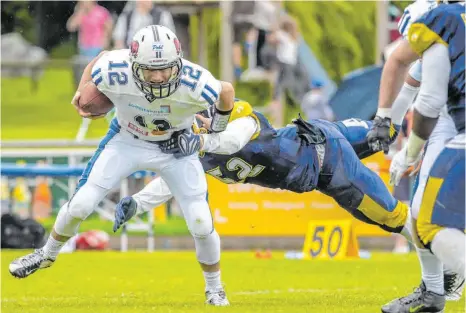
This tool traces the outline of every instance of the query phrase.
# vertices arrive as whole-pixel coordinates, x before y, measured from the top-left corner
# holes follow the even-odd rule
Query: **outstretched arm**
[[[218,154],[225,154],[229,155],[237,152],[243,148],[251,139],[258,130],[258,125],[255,119],[249,115],[245,117],[239,118],[229,123],[224,131],[220,133],[201,134],[201,144],[200,151]],[[209,128],[210,119],[209,119],[199,115],[196,117],[203,122],[203,126],[207,129]]]
[[[169,188],[165,181],[161,177],[157,177],[148,184],[139,192],[133,195],[133,197],[136,201],[137,205],[137,211],[136,215],[138,215],[149,211],[156,207],[165,203],[173,197]]]
[[[390,129],[392,126],[392,106],[399,94],[401,88],[404,82],[411,64],[419,58],[419,55],[410,47],[410,43],[404,39],[390,56],[387,61],[383,69],[380,86],[378,109],[373,125],[367,136],[369,144],[374,151],[378,150],[382,150],[387,154],[389,150],[390,140]],[[410,90],[404,90],[408,92],[408,99],[402,100],[403,104],[397,103],[397,112],[395,118],[396,122],[400,122],[404,115],[404,110],[407,109],[406,103],[411,101],[413,92]]]

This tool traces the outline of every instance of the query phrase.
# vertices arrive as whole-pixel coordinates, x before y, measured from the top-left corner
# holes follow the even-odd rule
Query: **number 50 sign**
[[[359,252],[358,243],[351,220],[326,220],[322,221],[310,221],[303,248],[304,259],[341,259],[349,257],[358,257]]]

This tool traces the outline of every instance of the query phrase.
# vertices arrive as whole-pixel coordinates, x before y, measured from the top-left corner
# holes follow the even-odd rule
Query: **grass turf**
[[[380,306],[394,298],[409,293],[419,281],[419,265],[415,254],[397,255],[386,253],[374,253],[371,259],[332,261],[318,261],[284,260],[282,252],[273,252],[273,259],[255,259],[252,252],[224,252],[222,256],[222,276],[232,306],[225,308],[206,307],[203,303],[203,279],[196,262],[194,252],[131,252],[127,253],[111,252],[81,252],[60,256],[58,262],[48,269],[42,270],[23,280],[13,279],[8,272],[8,262],[26,251],[2,251],[2,313],[81,313],[96,312],[101,313],[174,312],[207,312],[276,313],[280,312],[357,313],[380,312]],[[448,303],[446,312],[454,313],[465,312],[464,298],[459,302]]]

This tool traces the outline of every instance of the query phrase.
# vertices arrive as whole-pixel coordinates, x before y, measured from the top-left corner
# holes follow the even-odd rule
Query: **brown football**
[[[97,88],[93,81],[89,81],[84,85],[80,91],[81,94],[79,100],[79,106],[84,112],[89,113],[93,115],[100,115],[108,113],[114,106],[110,99],[101,92]]]

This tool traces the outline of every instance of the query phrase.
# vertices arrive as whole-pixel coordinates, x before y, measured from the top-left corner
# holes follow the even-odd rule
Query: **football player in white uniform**
[[[418,93],[422,76],[422,67],[421,60],[417,59],[412,65],[402,88],[398,95],[388,89],[392,93],[384,95],[381,93],[377,115],[378,124],[368,134],[368,139],[375,145],[386,151],[388,147],[385,134],[387,127],[391,122],[399,124]],[[411,217],[417,221],[426,184],[433,164],[445,146],[445,144],[458,134],[452,119],[448,114],[445,104],[441,110],[437,123],[424,148],[424,154],[420,170],[417,174],[413,198],[411,204]],[[428,249],[418,244],[416,248],[421,264],[423,284],[421,288],[439,295],[445,295],[445,299],[456,301],[460,299],[464,285],[464,273],[455,273],[443,267],[439,259]],[[404,39],[395,50],[402,51],[410,45],[407,39],[408,32],[412,23],[419,19],[427,12],[438,7],[439,3],[435,1],[424,1],[415,2],[407,7],[402,18],[398,24],[400,32]],[[397,185],[408,168],[406,161],[406,146],[394,156],[390,167],[391,183]],[[384,70],[385,77],[392,79],[396,70],[394,63],[387,64]],[[400,82],[390,82],[391,88]],[[396,99],[388,98],[396,95]]]
[[[44,247],[13,261],[9,268],[11,275],[22,279],[42,268],[49,267],[55,260],[61,248],[69,238],[75,235],[81,222],[87,218],[108,192],[133,172],[143,169],[153,170],[163,177],[181,207],[189,229],[194,238],[197,258],[205,276],[207,304],[222,306],[229,304],[220,280],[220,238],[214,227],[210,210],[206,199],[207,185],[203,169],[198,157],[195,145],[200,143],[190,141],[192,154],[187,156],[177,156],[168,152],[181,133],[189,134],[196,112],[210,108],[213,116],[212,132],[220,132],[225,130],[234,102],[234,89],[230,83],[218,81],[204,68],[182,58],[181,46],[175,34],[167,28],[159,25],[152,25],[139,30],[134,36],[130,49],[116,50],[102,53],[87,66],[82,81],[91,76],[97,88],[114,103],[117,113],[108,132],[84,171],[74,195],[60,210],[51,235]],[[75,106],[80,96],[79,91],[73,100]],[[90,116],[78,108],[78,112],[85,117]]]

